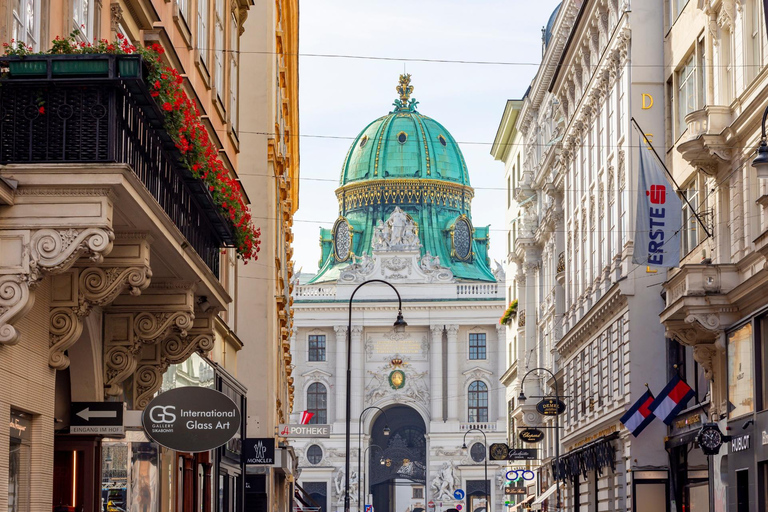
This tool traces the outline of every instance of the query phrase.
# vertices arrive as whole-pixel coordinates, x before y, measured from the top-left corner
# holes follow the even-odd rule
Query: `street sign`
[[[541,400],[536,406],[537,411],[541,414],[547,416],[556,416],[561,414],[565,411],[566,407],[564,403],[560,400],[556,398],[552,397],[546,397]]]
[[[364,509],[365,512],[373,512],[373,508],[372,505],[368,504],[365,504]]]
[[[462,506],[461,504],[457,504],[456,507],[457,510],[460,511],[461,511],[463,507]]]
[[[429,501],[428,504],[428,508],[434,509],[435,508],[435,504],[434,501]]]
[[[289,438],[329,438],[331,433],[330,425],[326,424],[310,424],[306,425],[298,424],[279,424],[278,436]]]
[[[507,460],[537,460],[537,449],[510,448]]]
[[[89,434],[120,435],[124,434],[124,419],[123,415],[124,407],[124,402],[72,402],[70,408],[70,433],[75,434]]]
[[[252,465],[273,465],[275,462],[275,438],[248,438],[243,441],[242,459],[245,464]]]
[[[518,436],[523,442],[530,443],[538,443],[543,440],[544,432],[538,429],[534,428],[525,428],[519,432]]]
[[[237,405],[225,394],[212,389],[188,386],[172,389],[156,396],[146,407],[142,416],[142,422],[146,436],[161,445],[172,450],[194,453],[212,450],[225,444],[236,435],[241,425],[241,416]]]
[[[461,489],[456,489],[453,494],[453,495],[456,500],[460,500],[464,499],[465,495],[465,491]]]

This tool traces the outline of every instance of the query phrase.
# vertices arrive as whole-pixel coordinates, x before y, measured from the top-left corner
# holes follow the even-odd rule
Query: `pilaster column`
[[[447,376],[449,384],[447,388],[448,419],[452,421],[459,421],[459,411],[458,409],[459,397],[464,395],[458,387],[459,379],[459,367],[458,358],[460,353],[458,339],[458,334],[459,326],[454,324],[446,326],[447,332],[447,341],[448,359]]]
[[[334,329],[336,336],[336,361],[335,384],[335,398],[333,422],[340,422],[345,419],[346,381],[346,347],[347,325],[336,325]]]
[[[363,327],[359,325],[353,325],[351,332],[351,349],[352,357],[351,380],[351,411],[352,419],[355,424],[360,415],[363,408],[364,390],[365,386],[364,377],[364,347],[362,341]]]
[[[506,353],[507,344],[506,337],[507,329],[506,325],[496,323],[497,341],[497,347],[498,369],[495,380],[497,383],[508,369]],[[502,425],[504,425],[506,421],[506,412],[507,406],[506,393],[500,392],[498,394],[500,402],[499,401],[498,418],[503,421]]]
[[[443,419],[443,358],[442,341],[444,325],[430,325],[430,376],[431,398],[431,406],[430,408],[432,421],[439,421]]]

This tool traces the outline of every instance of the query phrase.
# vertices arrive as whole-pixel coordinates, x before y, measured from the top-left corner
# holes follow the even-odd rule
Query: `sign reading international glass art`
[[[565,403],[553,397],[548,397],[542,399],[536,406],[537,411],[541,414],[545,416],[556,416],[563,413],[565,410]]]
[[[181,387],[161,393],[148,404],[142,415],[142,425],[147,436],[162,446],[173,450],[194,453],[212,450],[225,444],[237,434],[241,424],[241,416],[237,405],[225,394],[211,389],[196,387]]]

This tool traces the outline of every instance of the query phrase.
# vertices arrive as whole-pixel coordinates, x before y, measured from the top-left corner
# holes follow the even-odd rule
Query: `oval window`
[[[407,140],[407,134],[404,132],[402,131],[398,133],[397,138],[397,139],[400,144],[404,144]]]
[[[322,448],[317,445],[311,445],[307,450],[307,459],[309,463],[314,465],[318,464],[322,461],[323,453]]]
[[[361,138],[359,145],[360,149],[364,148],[368,141],[368,137],[369,136],[365,135]]]
[[[471,254],[471,236],[472,230],[467,218],[459,218],[454,225],[453,234],[453,247],[456,258],[463,260],[468,260]]]
[[[443,135],[439,135],[438,138],[438,140],[442,146],[446,147],[447,146],[447,142],[444,136]]]
[[[334,247],[335,257],[338,262],[345,261],[348,259],[351,248],[351,234],[349,224],[343,219],[338,220],[334,229],[334,233],[333,237],[334,241]]]
[[[470,451],[470,455],[473,461],[479,463],[484,461],[486,454],[485,445],[480,442],[476,442],[471,446]]]

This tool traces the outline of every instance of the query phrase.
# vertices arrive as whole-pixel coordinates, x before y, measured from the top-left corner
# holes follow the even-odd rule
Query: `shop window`
[[[486,360],[486,333],[469,333],[469,360]]]
[[[31,419],[30,415],[11,409],[10,422],[10,438],[8,476],[8,512],[30,512],[31,473],[31,447],[30,443]]]
[[[728,399],[730,406],[728,414],[729,419],[735,418],[750,413],[754,412],[754,373],[753,362],[754,352],[753,348],[752,325],[747,324],[728,334]]]

